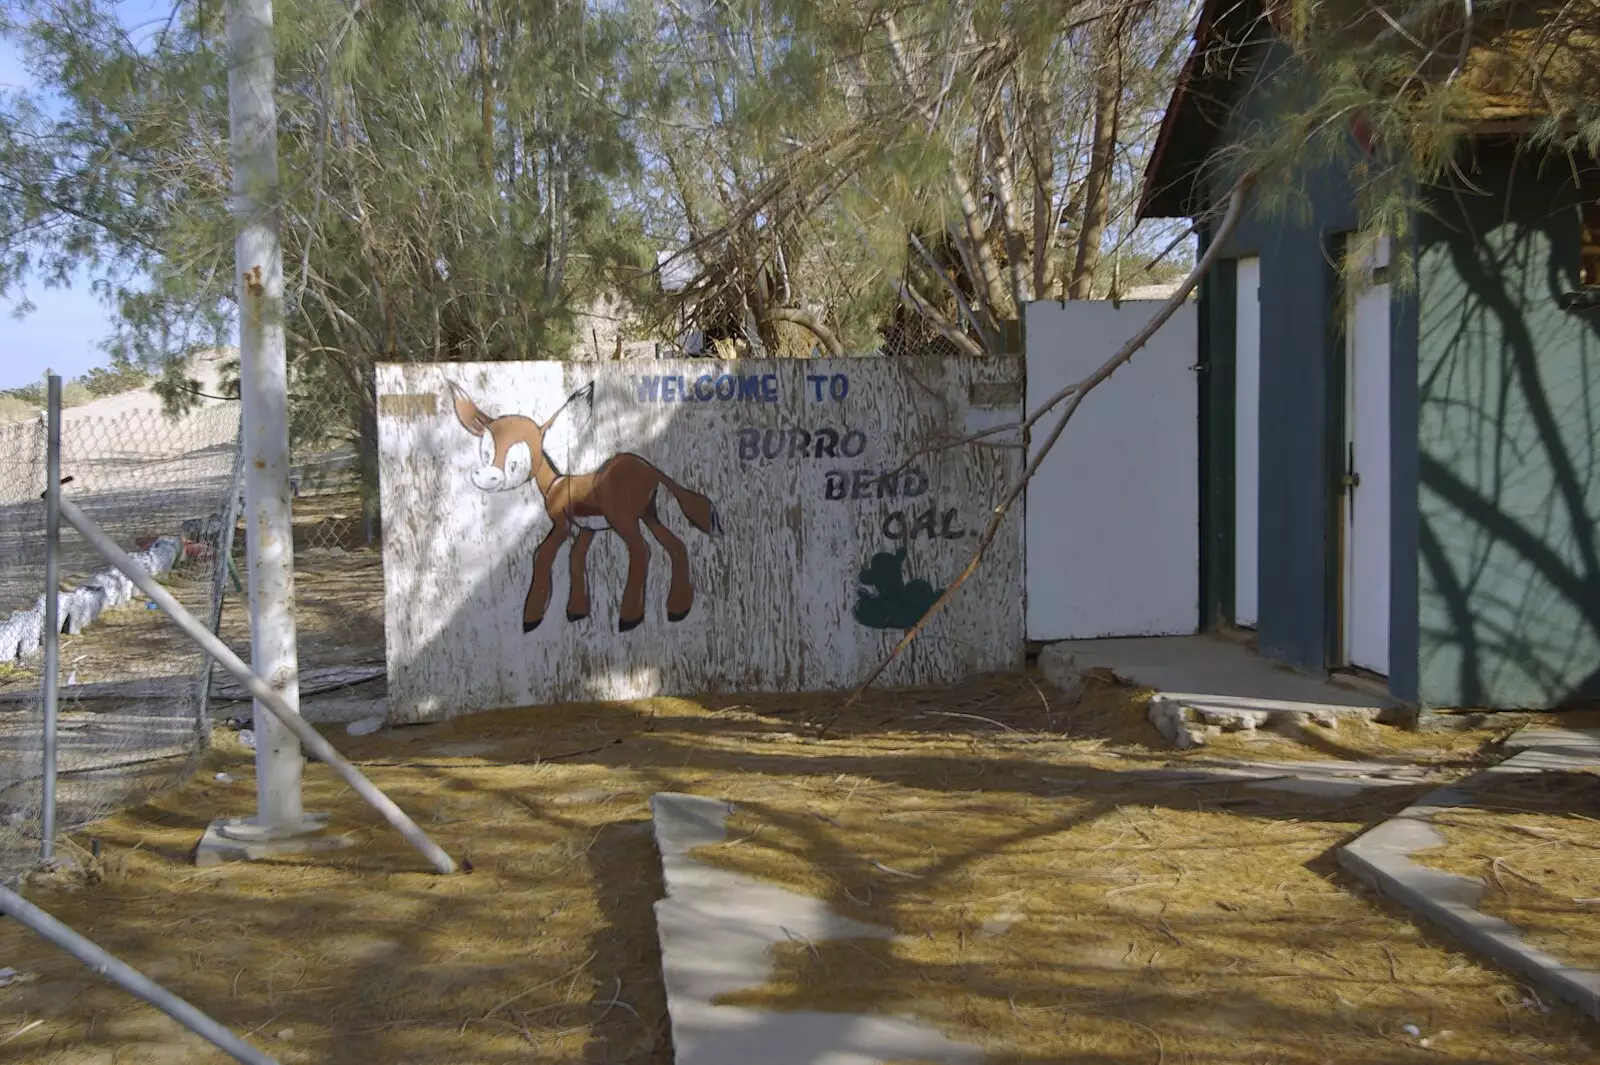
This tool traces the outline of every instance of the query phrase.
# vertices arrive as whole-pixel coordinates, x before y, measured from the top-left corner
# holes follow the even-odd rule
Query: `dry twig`
[[[853,707],[885,671],[919,635],[977,570],[1010,510],[1053,449],[1084,398],[1105,381],[1145,345],[1185,301],[1219,257],[1242,216],[1244,205],[1254,184],[1254,173],[1246,173],[1235,185],[1229,197],[1227,209],[1202,258],[1157,313],[1109,359],[1085,379],[1063,389],[1045,401],[1042,411],[1066,403],[1041,447],[993,512],[968,564],[858,688],[818,730],[818,738],[824,737],[841,715]]]

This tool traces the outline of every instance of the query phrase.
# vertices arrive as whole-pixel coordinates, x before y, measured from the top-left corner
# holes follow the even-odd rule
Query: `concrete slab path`
[[[1452,785],[1429,792],[1419,802],[1340,849],[1340,865],[1413,911],[1417,916],[1454,934],[1472,949],[1532,981],[1534,985],[1575,1006],[1591,1017],[1600,1018],[1600,972],[1578,969],[1526,942],[1519,930],[1503,920],[1484,914],[1478,908],[1485,887],[1481,881],[1421,865],[1411,855],[1445,845],[1447,837],[1431,823],[1435,814],[1474,804],[1474,788],[1499,774],[1600,767],[1600,733],[1552,729],[1528,729],[1510,738],[1506,744],[1519,752],[1503,762]]]
[[[770,947],[782,943],[857,937],[892,938],[894,930],[842,917],[821,901],[766,882],[706,865],[690,855],[695,848],[724,841],[731,805],[717,799],[660,792],[651,798],[654,829],[661,858],[667,897],[654,905],[677,1065],[875,1065],[909,1060],[974,1065],[984,1057],[979,1048],[952,1041],[931,1025],[914,1019],[808,1011],[782,1012],[717,1004],[718,996],[764,986],[773,969]]]

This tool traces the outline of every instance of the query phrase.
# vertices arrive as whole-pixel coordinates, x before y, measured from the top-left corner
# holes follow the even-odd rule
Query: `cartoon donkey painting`
[[[530,632],[542,623],[552,594],[552,569],[564,540],[573,538],[569,559],[570,585],[566,612],[569,622],[587,618],[591,610],[586,557],[597,533],[609,530],[620,536],[628,551],[628,571],[620,605],[618,631],[627,632],[643,622],[650,549],[640,525],[647,528],[668,554],[671,566],[667,619],[677,623],[690,613],[694,595],[685,543],[662,522],[657,510],[657,491],[664,486],[696,529],[714,538],[723,534],[720,519],[710,499],[679,484],[642,457],[624,451],[607,458],[594,472],[572,475],[559,469],[546,451],[547,438],[559,418],[573,418],[581,428],[593,415],[593,383],[575,392],[543,424],[523,415],[488,416],[455,382],[450,382],[456,415],[464,428],[479,440],[479,466],[470,474],[473,485],[486,492],[514,491],[532,482],[540,493],[552,525],[534,552],[534,572],[523,610],[523,632]]]

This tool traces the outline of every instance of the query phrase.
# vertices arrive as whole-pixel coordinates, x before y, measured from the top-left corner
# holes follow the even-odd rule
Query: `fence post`
[[[279,170],[277,157],[273,17],[270,0],[227,0],[228,78],[240,335],[240,390],[243,414],[248,575],[253,670],[298,714],[298,669],[293,598],[293,553],[282,262],[278,225]],[[292,836],[313,827],[305,817],[302,795],[302,754],[294,733],[256,700],[253,709],[257,770],[257,814],[250,829],[259,836]]]
[[[59,615],[59,572],[61,445],[61,377],[51,374],[47,382],[46,528],[45,586],[43,600],[43,662],[41,676],[42,728],[42,789],[40,831],[40,863],[52,861],[56,831],[57,743],[60,620]]]

